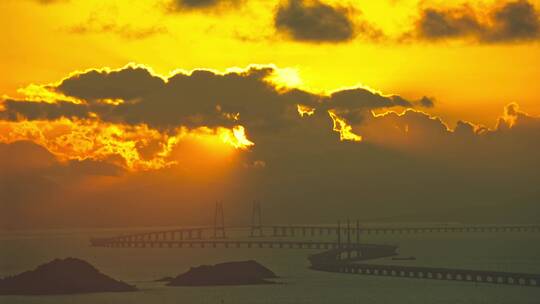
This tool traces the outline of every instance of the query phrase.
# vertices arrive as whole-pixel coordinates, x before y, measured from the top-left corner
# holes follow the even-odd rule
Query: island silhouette
[[[193,267],[188,271],[169,280],[167,286],[207,286],[230,285],[247,285],[270,284],[276,284],[268,279],[277,278],[276,274],[264,266],[253,260],[246,261],[226,262],[213,265],[202,265],[197,267]]]
[[[135,286],[114,279],[102,273],[97,269],[86,261],[75,258],[67,258],[63,259],[56,259],[50,262],[40,265],[36,269],[0,279],[0,295],[45,295],[68,294],[106,292],[128,292],[138,290]]]

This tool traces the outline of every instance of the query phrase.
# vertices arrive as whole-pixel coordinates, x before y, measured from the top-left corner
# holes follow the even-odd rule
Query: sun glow
[[[299,104],[297,106],[297,110],[299,114],[301,117],[310,116],[314,114],[315,112],[315,108],[310,107],[305,105]]]
[[[19,89],[18,88],[17,93],[22,95],[25,101],[39,102],[43,102],[53,104],[58,103],[59,99],[65,102],[70,102],[76,104],[84,104],[85,102],[81,100],[74,97],[65,95],[55,91],[50,88],[46,85],[41,85],[31,84],[27,86]]]
[[[218,136],[223,142],[228,144],[236,148],[241,149],[246,149],[255,144],[248,139],[245,133],[245,127],[238,125],[231,129],[221,128],[218,131]]]
[[[362,136],[356,134],[352,132],[352,126],[347,123],[346,120],[340,117],[335,113],[331,111],[328,111],[329,114],[333,122],[333,130],[339,133],[340,135],[340,140],[343,141],[347,140],[350,141],[354,141],[358,142],[362,141]]]
[[[298,70],[294,68],[280,68],[274,65],[270,65],[274,70],[270,76],[265,79],[278,87],[292,88],[296,88],[300,87],[303,83]]]
[[[5,121],[0,121],[0,142],[7,143],[23,140],[30,140],[44,147],[62,161],[91,159],[107,161],[132,171],[155,170],[172,166],[178,163],[172,156],[173,149],[182,142],[187,140],[204,141],[209,139],[217,143],[239,149],[246,149],[255,144],[247,138],[244,126],[236,126],[231,129],[222,127],[213,129],[206,127],[191,129],[180,127],[172,133],[162,132],[143,124],[133,126],[121,124],[106,123],[97,119],[72,119],[62,118],[52,121],[44,121],[40,120],[11,122]]]

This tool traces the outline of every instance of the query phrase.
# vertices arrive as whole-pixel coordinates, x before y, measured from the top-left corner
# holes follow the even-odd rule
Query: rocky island
[[[57,259],[39,266],[33,270],[24,272],[17,275],[0,279],[0,295],[42,295],[65,294],[90,293],[97,292],[118,292],[137,291],[136,287],[111,278],[103,274],[89,263],[80,259],[72,258]]]
[[[243,285],[266,284],[273,284],[275,283],[266,279],[278,278],[272,271],[253,260],[248,261],[229,262],[212,265],[204,265],[196,267],[192,267],[189,271],[170,280],[167,285],[172,286],[205,286],[228,285]]]

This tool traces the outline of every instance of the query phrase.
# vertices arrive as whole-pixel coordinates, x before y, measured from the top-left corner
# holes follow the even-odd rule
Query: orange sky
[[[0,77],[0,93],[16,97],[16,90],[32,83],[41,84],[58,81],[73,71],[105,67],[119,68],[130,62],[145,64],[161,74],[167,74],[176,69],[211,68],[221,70],[234,66],[243,67],[254,63],[265,64],[272,63],[282,68],[294,68],[302,81],[301,86],[314,91],[327,91],[361,84],[383,92],[414,98],[426,95],[437,99],[433,113],[453,123],[459,118],[493,126],[501,108],[511,102],[517,102],[530,113],[540,113],[535,79],[540,79],[540,45],[536,42],[484,44],[461,40],[399,43],[394,40],[413,24],[420,4],[415,1],[325,1],[330,4],[353,7],[359,16],[377,26],[391,38],[381,41],[367,41],[360,36],[343,43],[306,43],[288,40],[273,27],[273,16],[278,1],[251,1],[239,8],[220,11],[186,11],[171,13],[164,9],[166,0],[108,1],[93,0],[83,1],[54,1],[44,5],[40,1],[26,0],[21,1],[9,0],[0,2],[0,26],[2,30],[4,45],[0,50],[0,60],[4,71]],[[486,11],[491,1],[468,1],[468,5],[480,7],[480,11]],[[436,7],[451,7],[460,5],[458,1],[431,2]]]

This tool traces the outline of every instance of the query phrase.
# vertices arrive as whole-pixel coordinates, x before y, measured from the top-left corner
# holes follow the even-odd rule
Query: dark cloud
[[[266,167],[253,178],[254,187],[271,205],[268,217],[282,219],[283,215],[274,210],[286,210],[291,221],[313,216],[322,221],[349,216],[367,219],[391,218],[396,221],[405,220],[461,221],[482,222],[533,222],[538,220],[538,201],[540,194],[535,185],[540,181],[540,159],[536,151],[540,148],[540,142],[531,139],[540,137],[540,118],[529,115],[509,106],[504,117],[497,128],[490,130],[463,121],[452,131],[442,120],[419,111],[409,110],[402,115],[393,112],[377,116],[366,114],[361,122],[353,125],[353,132],[363,135],[364,141],[360,143],[337,142],[327,133],[314,131],[324,125],[323,117],[313,116],[305,118],[307,127],[299,126],[285,132],[277,132],[272,135],[279,140],[261,142],[256,144],[251,156],[266,160]]]
[[[8,144],[4,143],[0,143],[0,167],[3,177],[10,176],[15,176],[28,173],[39,173],[38,175],[53,177],[54,176],[63,176],[78,177],[90,175],[107,176],[117,176],[123,174],[123,169],[110,163],[88,159],[80,160],[72,160],[65,162],[61,162],[50,152],[45,148],[31,141],[16,141]]]
[[[492,12],[493,29],[486,35],[486,40],[491,41],[509,41],[532,40],[540,38],[540,17],[538,12],[533,5],[533,4],[525,0],[518,0],[520,1],[510,2]]]
[[[112,164],[107,162],[97,161],[89,159],[83,160],[72,160],[59,169],[68,172],[62,172],[62,174],[70,175],[83,176],[118,176],[124,173],[124,170],[118,166]]]
[[[59,101],[54,104],[42,102],[31,102],[8,100],[4,103],[5,111],[0,113],[1,118],[13,120],[20,118],[35,119],[56,119],[60,117],[88,118],[93,113],[106,122],[134,124],[143,123],[162,130],[175,128],[181,125],[190,127],[209,126],[222,126],[229,127],[241,123],[253,134],[272,132],[280,128],[286,128],[303,122],[298,119],[297,104],[301,104],[315,108],[323,115],[330,109],[343,114],[365,112],[371,109],[393,107],[397,106],[410,107],[417,103],[396,95],[384,96],[362,88],[348,89],[335,92],[329,96],[319,95],[298,89],[282,90],[266,80],[276,71],[270,67],[253,67],[245,71],[220,74],[206,70],[195,70],[189,74],[178,73],[165,80],[152,74],[144,68],[131,66],[117,71],[101,71],[93,70],[74,75],[62,81],[58,86],[49,88],[65,95],[83,100],[81,104]],[[105,99],[122,99],[124,103],[116,105],[104,103]],[[230,114],[239,114],[238,120],[231,119]]]
[[[168,31],[165,27],[156,25],[152,26],[146,26],[126,24],[120,23],[113,18],[105,18],[95,12],[90,15],[88,19],[78,24],[73,25],[66,28],[65,29],[68,33],[80,35],[89,34],[112,34],[124,39],[131,40],[145,39],[151,37],[167,33]]]
[[[334,7],[317,0],[311,2],[302,0],[289,0],[279,6],[276,13],[274,21],[277,30],[291,36],[292,39],[310,42],[341,42],[351,40],[355,35],[355,26],[351,14],[348,9],[341,7]]]
[[[350,123],[360,123],[365,115],[371,115],[370,110],[374,109],[398,107],[415,107],[416,103],[422,106],[430,105],[431,99],[424,97],[418,102],[409,101],[398,95],[394,95],[384,96],[378,93],[372,92],[363,88],[354,88],[352,89],[345,89],[332,93],[330,97],[324,100],[320,107],[320,109],[327,111],[332,110],[345,118]]]
[[[110,23],[92,24],[93,25],[86,23],[80,24],[67,28],[67,32],[74,34],[113,34],[125,39],[131,40],[144,39],[158,35],[162,34],[167,33],[167,29],[163,27],[156,26],[152,27],[135,27],[125,24],[121,25],[113,22],[108,22]]]
[[[434,106],[434,98],[432,98],[424,96],[419,100],[419,104],[424,107],[427,108],[435,107]]]
[[[48,150],[37,144],[29,141],[18,141],[8,144],[0,143],[0,211],[0,229],[39,227],[45,225],[51,225],[51,221],[43,223],[44,218],[55,221],[54,213],[63,214],[63,210],[56,210],[56,201],[61,201],[63,194],[79,182],[89,177],[110,176],[120,176],[124,171],[120,167],[104,162],[92,160],[73,160],[65,163],[61,162],[52,154]]]
[[[368,109],[398,106],[408,107],[412,107],[412,103],[399,96],[394,95],[392,96],[383,96],[377,93],[374,93],[366,89],[360,88],[355,88],[353,89],[347,89],[335,92],[331,95],[327,103],[326,103],[329,108],[345,109],[358,108],[364,108]]]
[[[47,168],[53,166],[56,162],[56,158],[44,148],[30,141],[19,141],[9,144],[0,143],[0,167],[2,172],[8,172],[12,173],[17,172],[22,172]]]
[[[204,9],[204,10],[211,9],[230,8],[241,4],[246,0],[171,0],[167,3],[167,7],[169,11],[197,10]]]
[[[361,124],[354,125],[354,131],[364,136],[364,143],[339,142],[328,128],[327,118],[320,114],[301,119],[305,123],[274,131],[259,138],[252,150],[241,154],[231,166],[232,173],[201,179],[193,176],[202,170],[205,177],[218,169],[217,164],[187,159],[186,163],[172,168],[123,176],[110,185],[85,187],[75,186],[71,181],[76,180],[64,166],[57,166],[55,160],[38,146],[24,143],[37,151],[27,153],[11,148],[22,164],[13,166],[20,169],[29,160],[36,160],[26,169],[26,174],[14,178],[1,169],[2,185],[10,191],[3,193],[3,224],[10,227],[89,226],[208,224],[211,220],[212,206],[207,203],[220,199],[226,202],[227,222],[243,224],[249,220],[249,203],[254,197],[263,200],[265,222],[289,222],[308,223],[331,222],[338,218],[350,217],[365,220],[466,222],[479,223],[538,222],[540,193],[536,186],[540,181],[538,152],[540,142],[531,139],[540,137],[540,118],[528,115],[511,104],[495,130],[487,130],[466,122],[460,122],[452,132],[441,120],[411,109],[403,114],[389,113],[382,116],[366,116]],[[89,170],[84,162],[68,166],[85,176],[116,174],[93,165]],[[216,152],[198,148],[193,153],[199,159]],[[190,147],[179,146],[177,153],[182,155],[190,154]],[[247,167],[242,164],[265,161],[264,167]],[[38,208],[40,213],[31,213]]]
[[[459,166],[483,166],[484,169],[497,167],[515,170],[533,171],[537,169],[535,163],[539,157],[532,151],[540,147],[540,142],[531,143],[530,140],[540,135],[540,117],[532,116],[519,110],[517,104],[509,104],[493,130],[464,121],[459,121],[453,130],[440,119],[419,111],[410,109],[401,114],[391,112],[385,115],[370,118],[352,129],[363,134],[366,141],[370,141],[380,145],[422,154],[428,158],[450,161],[447,157],[460,159]],[[518,169],[518,164],[528,160],[531,168],[524,169],[520,164]],[[518,151],[523,154],[518,158],[511,156]],[[497,161],[502,163],[494,165]]]
[[[93,102],[99,99],[113,98],[114,99],[118,98],[128,100],[147,97],[154,92],[161,90],[165,88],[165,81],[157,76],[153,76],[147,69],[139,67],[127,67],[127,68],[110,72],[93,70],[64,79],[55,89],[67,95],[87,100]]]
[[[417,30],[420,37],[431,40],[459,37],[475,33],[481,29],[475,16],[465,9],[463,11],[457,10],[440,10],[429,8],[422,11],[420,20],[417,21]]]
[[[465,38],[474,40],[484,43],[489,43],[525,41],[537,40],[540,36],[540,19],[539,14],[534,5],[526,0],[519,0],[504,3],[491,7],[489,11],[483,14],[478,10],[472,7],[464,5],[458,8],[438,9],[440,8],[426,8],[422,10],[420,16],[415,25],[414,33],[408,34],[422,40],[435,40],[459,38]]]
[[[477,131],[475,125],[469,122],[459,120],[456,124],[456,126],[454,130],[454,135],[459,136],[464,138],[474,136]]]
[[[521,111],[516,104],[509,105],[495,127],[491,129],[461,121],[453,129],[437,117],[412,109],[400,114],[392,112],[375,116],[370,110],[433,104],[433,99],[410,100],[396,95],[384,95],[361,88],[339,90],[329,95],[319,95],[299,89],[279,89],[265,79],[275,70],[268,67],[254,67],[244,71],[221,74],[206,70],[178,73],[165,80],[139,67],[128,67],[117,71],[89,71],[73,75],[51,89],[82,101],[75,110],[62,108],[66,101],[48,106],[38,102],[6,101],[1,119],[42,119],[64,115],[84,116],[91,112],[103,120],[131,124],[145,123],[165,129],[186,123],[194,126],[243,124],[255,145],[247,151],[239,151],[231,158],[215,160],[217,151],[196,143],[182,143],[174,147],[175,166],[146,172],[126,173],[116,167],[107,166],[108,162],[91,160],[60,163],[44,149],[28,143],[32,152],[9,145],[0,145],[1,204],[10,206],[9,212],[0,214],[9,218],[10,225],[34,225],[95,226],[207,224],[211,221],[210,206],[203,202],[226,201],[228,223],[244,223],[249,217],[249,202],[256,198],[264,202],[265,222],[332,222],[338,218],[350,217],[364,220],[391,219],[395,221],[461,221],[477,223],[538,222],[540,193],[537,186],[539,182],[540,118]],[[353,132],[364,137],[361,143],[340,141],[326,110],[333,110],[349,121]],[[299,118],[296,104],[315,107],[315,114]],[[106,98],[124,98],[124,104],[116,105],[103,103]],[[240,112],[240,121],[229,121],[224,114]],[[37,202],[40,208],[28,206],[21,209],[28,202]],[[1,154],[9,146],[12,154]]]
[[[9,120],[17,120],[21,115],[26,118],[32,120],[55,120],[63,117],[70,118],[89,118],[90,110],[89,106],[82,104],[76,104],[64,101],[59,101],[54,104],[43,102],[30,103],[25,101],[9,100],[9,99],[4,102],[5,106],[11,110],[0,113],[0,117]]]

